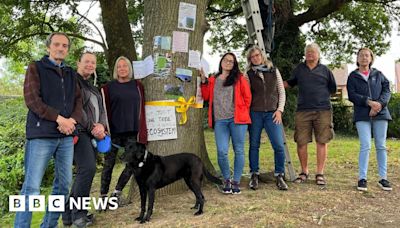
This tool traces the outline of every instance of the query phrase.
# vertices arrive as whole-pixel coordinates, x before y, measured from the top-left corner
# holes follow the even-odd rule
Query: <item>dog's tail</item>
[[[223,184],[221,179],[212,175],[206,168],[203,164],[203,173],[209,181],[218,185],[222,185]]]

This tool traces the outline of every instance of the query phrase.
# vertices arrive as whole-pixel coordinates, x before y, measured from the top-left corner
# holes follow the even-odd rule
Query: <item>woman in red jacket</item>
[[[236,57],[233,53],[226,53],[222,58],[219,65],[219,69],[218,73],[207,80],[203,72],[201,72],[201,78],[202,82],[201,87],[202,95],[205,101],[209,101],[208,119],[209,127],[214,128],[215,138],[218,156],[218,163],[222,174],[225,180],[223,190],[224,193],[240,194],[240,179],[243,172],[244,162],[244,142],[247,129],[247,124],[251,123],[249,112],[251,101],[251,93],[249,84],[240,71]],[[233,148],[235,154],[233,180],[231,181],[228,153],[229,149],[229,140],[231,136]]]

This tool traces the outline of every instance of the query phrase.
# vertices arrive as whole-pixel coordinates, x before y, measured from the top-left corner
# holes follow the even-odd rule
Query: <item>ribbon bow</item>
[[[203,106],[202,104],[196,103],[195,102],[195,96],[191,96],[187,102],[184,97],[180,96],[176,101],[154,101],[146,102],[146,105],[161,106],[176,106],[176,111],[181,114],[181,119],[179,120],[179,124],[182,125],[186,123],[187,121],[187,111],[189,107],[196,108],[202,108]]]
[[[179,122],[180,125],[182,125],[186,123],[187,121],[187,109],[188,111],[189,107],[198,108],[202,108],[202,105],[200,104],[196,104],[195,101],[195,96],[191,96],[187,102],[186,101],[184,97],[179,97],[176,102],[180,104],[180,106],[177,106],[176,111],[179,113],[181,113],[181,118]]]

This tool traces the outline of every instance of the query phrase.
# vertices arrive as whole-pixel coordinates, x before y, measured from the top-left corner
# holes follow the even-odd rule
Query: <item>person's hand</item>
[[[68,119],[63,117],[63,116],[58,115],[56,121],[58,125],[57,129],[62,133],[66,135],[70,135],[74,132],[75,128],[75,124],[78,123],[72,118],[68,118]]]
[[[381,111],[382,107],[381,103],[377,102],[378,101],[373,101],[369,100],[368,103],[369,106],[371,107],[370,115],[371,116],[374,116]],[[373,114],[375,115],[371,115],[371,114]]]
[[[275,111],[272,117],[273,117],[273,122],[276,124],[281,124],[282,122],[282,115],[281,111],[277,110],[278,111]]]
[[[371,108],[370,113],[369,111],[369,116],[372,117],[376,116],[378,113],[379,112],[377,112]]]
[[[250,83],[249,77],[248,77],[247,73],[244,73],[243,76],[246,80]]]
[[[102,139],[106,136],[105,131],[105,129],[103,125],[99,123],[95,123],[93,126],[93,128],[91,132],[91,133],[94,137],[98,139]]]
[[[204,83],[206,82],[206,78],[205,73],[202,67],[199,71],[200,76],[201,78],[201,82]]]

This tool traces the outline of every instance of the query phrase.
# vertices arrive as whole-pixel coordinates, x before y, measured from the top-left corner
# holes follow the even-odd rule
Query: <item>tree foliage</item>
[[[305,39],[316,41],[320,44],[326,58],[332,62],[338,64],[352,61],[351,55],[361,46],[370,46],[377,55],[383,54],[389,47],[388,35],[391,29],[391,21],[399,19],[400,12],[398,1],[390,0],[305,0],[301,1],[285,0],[275,0],[274,9],[274,16],[276,24],[275,49],[271,56],[280,58],[280,53],[287,52],[297,59],[296,63],[300,60],[297,52],[302,49]],[[98,44],[103,48],[110,70],[117,54],[113,53],[108,57],[110,45],[119,39],[106,40],[94,22],[88,19],[88,12],[98,1],[91,1],[86,12],[79,12],[78,5],[84,1],[76,0],[23,1],[11,0],[4,0],[0,5],[0,55],[20,59],[32,59],[31,53],[25,50],[39,39],[43,40],[46,35],[53,31],[64,31],[74,37]],[[206,17],[210,26],[211,38],[206,42],[213,47],[213,52],[220,52],[239,49],[246,46],[247,36],[240,0],[209,0]],[[126,8],[134,42],[135,49],[143,43],[143,0],[115,0],[112,5],[123,3]],[[113,10],[104,6],[99,17],[105,28],[109,20],[104,12]],[[123,12],[112,15],[111,20],[115,21],[124,16]],[[120,36],[122,34],[113,34],[113,29],[106,31],[106,37]],[[299,27],[306,25],[307,33],[301,34]],[[129,37],[123,37],[123,43],[128,44]],[[131,58],[136,58],[135,52]],[[294,59],[289,58],[290,63]],[[293,43],[294,40],[300,44]],[[123,53],[123,49],[118,51]],[[280,43],[285,42],[289,44]]]
[[[0,13],[1,17],[0,24],[0,54],[9,57],[23,61],[28,61],[33,59],[32,52],[28,51],[30,47],[34,47],[38,40],[44,40],[47,35],[54,31],[64,31],[75,37],[84,38],[88,40],[91,34],[86,24],[81,22],[78,18],[73,18],[72,16],[73,8],[77,6],[75,4],[68,7],[62,7],[66,1],[17,1],[5,0],[0,5]],[[81,34],[87,34],[86,36],[82,36]]]
[[[275,48],[272,54],[273,58],[280,52],[288,52],[290,56],[293,54],[291,46],[297,51],[296,45],[304,46],[304,43],[292,43],[292,36],[296,34],[300,35],[300,26],[303,31],[308,30],[303,34],[304,38],[299,37],[298,42],[303,42],[305,38],[310,41],[315,41],[319,43],[323,52],[325,57],[336,65],[343,63],[348,63],[352,61],[351,55],[361,46],[368,46],[378,55],[385,53],[390,45],[388,39],[391,29],[391,21],[396,20],[400,20],[398,16],[400,11],[398,1],[384,0],[339,0],[307,0],[301,1],[279,0],[275,0],[274,9],[274,16],[276,24],[275,35]],[[207,15],[208,20],[213,22],[210,30],[212,34],[208,42],[214,49],[219,51],[229,49],[246,46],[247,37],[244,26],[238,25],[236,21],[231,19],[243,18],[240,1],[218,0],[210,0]],[[243,34],[237,39],[232,39],[230,35],[224,34],[232,34],[232,35]],[[280,46],[281,42],[285,42],[286,38],[291,45]],[[298,58],[295,64],[301,60]]]

